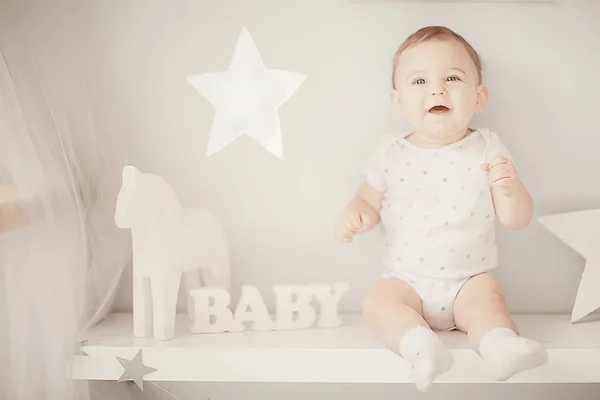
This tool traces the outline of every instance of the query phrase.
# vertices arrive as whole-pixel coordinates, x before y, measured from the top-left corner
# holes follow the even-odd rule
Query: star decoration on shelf
[[[135,357],[131,360],[127,360],[120,357],[116,357],[124,369],[123,373],[117,382],[130,381],[134,381],[137,386],[143,391],[143,377],[148,374],[157,371],[157,369],[147,366],[143,364],[142,355],[142,349],[139,349]]]
[[[600,209],[590,209],[581,211],[546,216],[538,219],[539,223],[581,255],[586,260],[571,316],[571,322],[577,322],[589,314],[600,308]]]
[[[264,64],[256,44],[244,26],[237,42],[228,71],[214,72],[191,76],[186,79],[215,109],[206,155],[209,156],[223,149],[244,134],[254,138],[268,151],[279,158],[283,159],[282,136],[278,108],[294,94],[305,80],[305,76],[298,73],[266,68]]]

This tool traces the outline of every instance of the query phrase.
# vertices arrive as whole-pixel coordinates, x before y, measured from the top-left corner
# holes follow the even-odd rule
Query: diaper
[[[455,300],[462,287],[468,280],[470,276],[462,278],[452,279],[427,278],[422,276],[413,274],[408,271],[399,272],[397,271],[389,271],[384,274],[383,278],[396,278],[404,281],[413,287],[421,298],[423,313],[423,317],[432,329],[440,331],[443,330],[452,330],[456,328],[453,309]]]

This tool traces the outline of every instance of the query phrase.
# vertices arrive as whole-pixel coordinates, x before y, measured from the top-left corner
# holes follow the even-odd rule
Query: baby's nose
[[[444,95],[447,94],[446,87],[443,81],[437,79],[435,80],[434,80],[431,86],[431,94],[434,96]]]

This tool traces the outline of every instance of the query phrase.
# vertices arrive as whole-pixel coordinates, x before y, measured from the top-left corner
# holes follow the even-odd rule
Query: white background
[[[131,162],[143,170],[160,174],[170,181],[185,206],[207,206],[221,217],[230,235],[235,293],[241,284],[255,284],[263,293],[270,308],[274,302],[270,289],[273,284],[348,281],[354,287],[342,300],[341,311],[359,311],[363,296],[380,273],[377,234],[369,234],[350,246],[336,242],[333,235],[333,220],[358,187],[362,166],[382,135],[408,128],[394,117],[388,105],[392,54],[406,36],[424,25],[441,24],[457,30],[471,42],[485,61],[484,78],[492,89],[489,110],[474,125],[489,127],[500,135],[518,161],[522,177],[535,198],[537,216],[600,205],[597,158],[600,136],[597,107],[600,94],[600,3],[596,0],[558,0],[546,3],[406,3],[354,3],[344,0],[188,0],[172,1],[110,0],[96,3],[107,76],[115,94],[114,103],[131,152]],[[246,26],[256,42],[267,67],[307,74],[307,79],[290,101],[281,107],[284,161],[279,160],[245,136],[210,158],[204,156],[213,114],[212,106],[185,82],[188,75],[227,69],[242,25]],[[510,307],[516,312],[570,312],[583,266],[582,259],[535,223],[527,231],[516,233],[498,229],[502,264],[495,274],[503,285]],[[266,392],[252,389],[242,396],[215,387],[179,386],[181,398],[264,398]],[[130,271],[126,271],[117,300],[117,309],[131,308]],[[333,398],[341,389],[304,389],[305,397]],[[398,389],[359,389],[360,399],[378,391],[398,399]],[[530,388],[532,395],[560,395],[560,389],[540,392]],[[502,388],[502,396],[513,396],[522,389]],[[463,393],[464,387],[452,386],[450,393]],[[354,397],[345,389],[339,399]],[[437,389],[441,400],[449,388]],[[477,398],[489,398],[486,392],[478,392]],[[214,393],[197,397],[207,389]],[[564,387],[563,394],[575,391]]]

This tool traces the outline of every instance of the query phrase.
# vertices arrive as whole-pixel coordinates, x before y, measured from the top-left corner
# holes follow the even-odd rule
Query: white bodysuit
[[[373,187],[384,192],[382,203],[381,218],[384,234],[384,246],[383,264],[385,268],[384,276],[400,278],[413,286],[421,297],[425,319],[432,328],[439,330],[454,328],[453,303],[463,284],[472,276],[495,268],[498,263],[494,226],[495,214],[489,186],[488,173],[480,169],[480,163],[488,162],[498,155],[512,160],[511,155],[496,134],[486,129],[478,129],[459,141],[441,148],[431,149],[418,147],[400,136],[386,138],[376,149],[364,170],[365,179]]]

